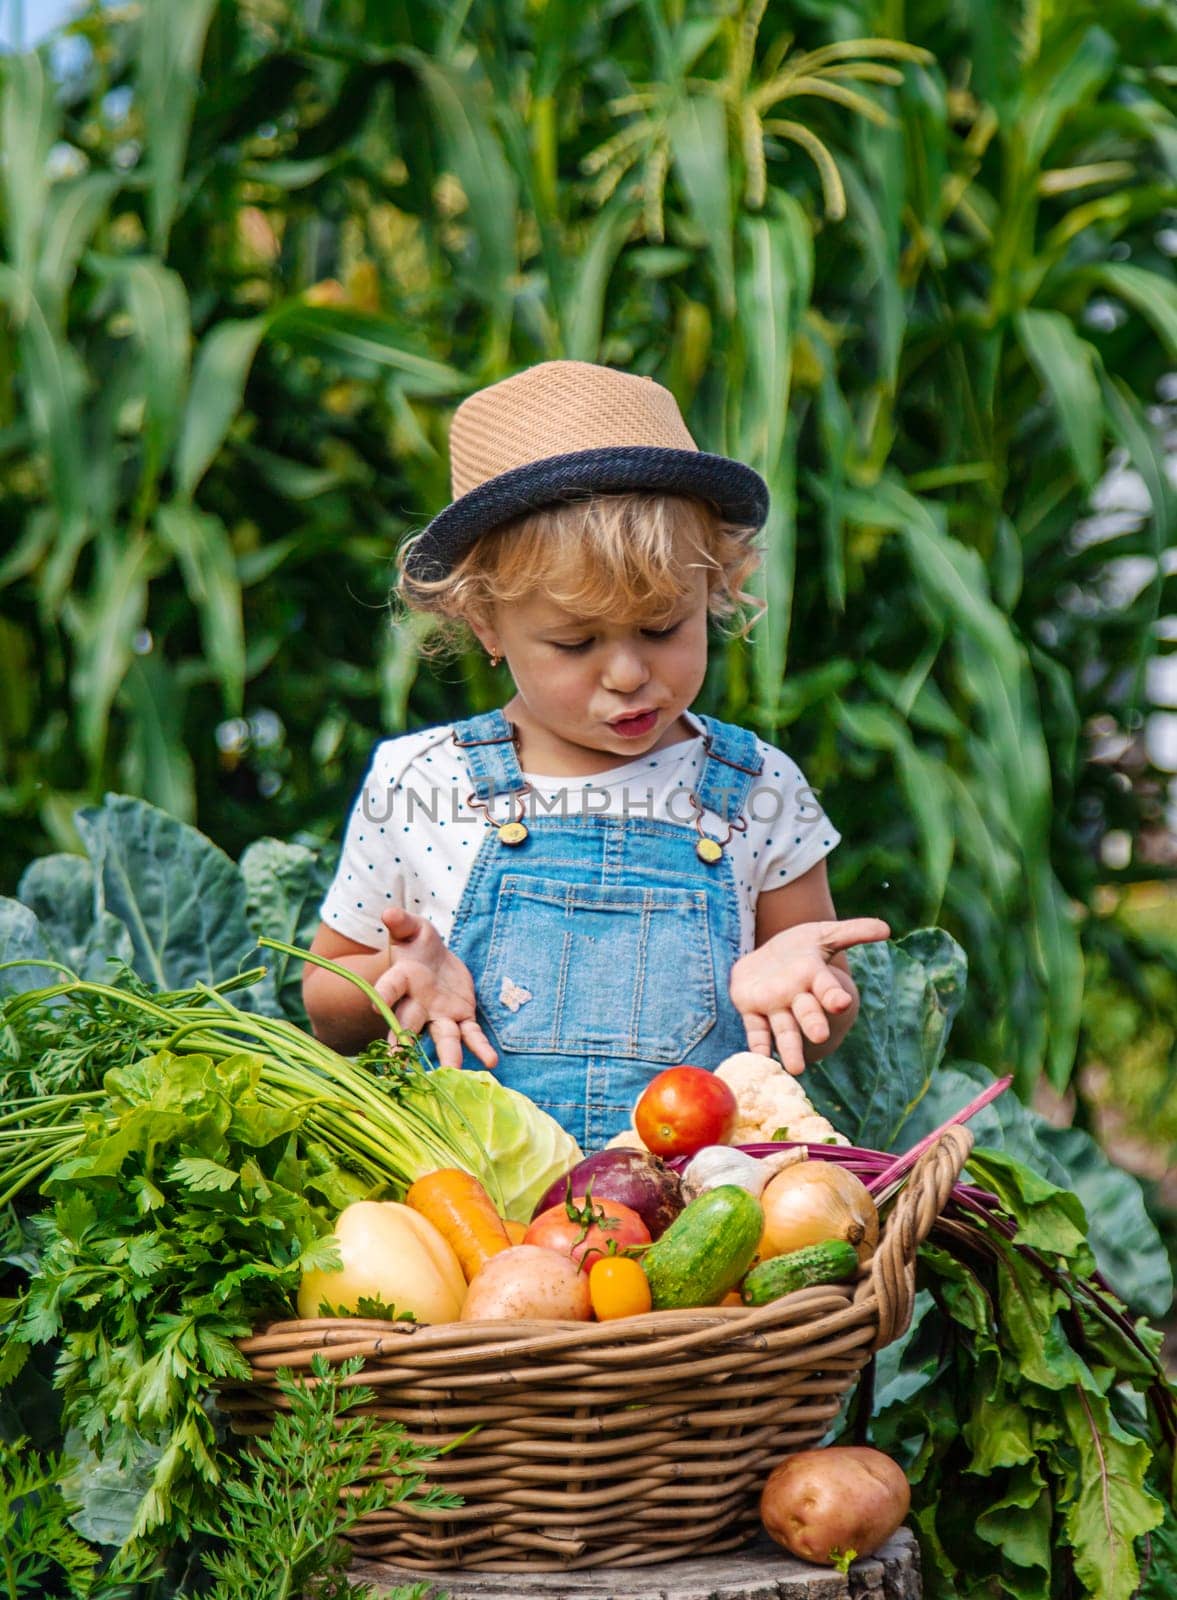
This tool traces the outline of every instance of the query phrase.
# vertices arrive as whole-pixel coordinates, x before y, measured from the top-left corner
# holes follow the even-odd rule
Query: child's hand
[[[373,984],[402,1027],[419,1034],[428,1026],[441,1066],[461,1068],[464,1044],[491,1071],[498,1063],[498,1056],[476,1019],[475,987],[469,970],[446,946],[429,920],[392,906],[381,917],[389,933],[391,965]]]
[[[804,1039],[820,1045],[830,1038],[830,1016],[837,1016],[853,1005],[854,984],[841,969],[829,964],[829,958],[836,952],[858,944],[890,938],[890,927],[880,919],[867,917],[846,920],[800,923],[777,934],[734,963],[730,983],[731,999],[744,1020],[749,1050],[770,1056],[774,1039],[783,1066],[796,1076],[805,1070]]]

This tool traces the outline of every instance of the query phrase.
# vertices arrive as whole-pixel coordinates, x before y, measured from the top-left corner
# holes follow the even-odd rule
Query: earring
[[[490,667],[495,668],[500,664],[503,658],[497,651],[490,651],[488,656]]]

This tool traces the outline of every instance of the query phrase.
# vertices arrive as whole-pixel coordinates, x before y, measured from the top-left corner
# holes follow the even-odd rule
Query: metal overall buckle
[[[522,819],[524,814],[523,797],[532,792],[531,785],[525,782],[522,789],[511,791],[512,802],[517,800],[519,804],[518,814],[501,824],[497,824],[491,815],[486,802],[476,798],[474,790],[465,798],[468,809],[482,813],[488,826],[497,827],[497,834],[501,843],[510,846],[515,846],[523,842],[529,835],[529,831]],[[513,723],[509,723],[510,733],[508,738],[462,740],[458,738],[456,730],[451,737],[458,748],[467,748],[478,745],[512,742],[518,751],[519,741],[518,730]]]
[[[747,819],[742,816],[727,824],[727,834],[720,840],[706,833],[702,825],[702,818],[705,812],[696,794],[693,790],[689,792],[689,800],[695,813],[695,827],[700,836],[695,848],[697,856],[704,862],[709,865],[719,861],[725,848],[735,832],[744,833],[747,829]]]
[[[694,790],[689,792],[689,799],[695,814],[695,827],[700,836],[695,848],[697,856],[708,865],[720,860],[724,849],[735,832],[744,833],[747,829],[747,819],[742,816],[728,823],[726,836],[721,841],[703,831],[702,822],[704,810]],[[707,757],[754,777],[758,777],[763,769],[763,764],[754,769],[721,756],[714,751],[710,734],[704,736],[703,743]]]
[[[523,804],[523,797],[531,792],[531,785],[525,785],[523,789],[511,792],[512,801],[518,801],[518,814],[499,825],[490,813],[486,802],[478,799],[473,791],[466,797],[466,804],[469,809],[482,813],[488,825],[497,827],[497,834],[501,843],[512,846],[522,843],[529,835],[529,831],[522,819],[526,809]]]

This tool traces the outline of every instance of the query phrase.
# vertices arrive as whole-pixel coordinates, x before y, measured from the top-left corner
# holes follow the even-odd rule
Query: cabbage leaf
[[[551,1183],[583,1158],[577,1142],[550,1116],[520,1092],[508,1088],[487,1071],[439,1068],[429,1075],[449,1098],[485,1151],[497,1179],[505,1215],[512,1220],[528,1222],[537,1203]]]

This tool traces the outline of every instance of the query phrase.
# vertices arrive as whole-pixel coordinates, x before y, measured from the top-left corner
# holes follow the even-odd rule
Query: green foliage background
[[[1,61],[0,587],[0,889],[10,893],[30,855],[78,845],[71,813],[109,789],[145,796],[237,853],[256,836],[335,837],[376,737],[502,702],[508,683],[473,654],[461,670],[418,670],[418,627],[390,627],[385,607],[396,543],[448,501],[446,422],[462,395],[533,361],[571,355],[651,373],[675,392],[701,447],[739,455],[767,476],[774,498],[761,588],[770,608],[748,644],[717,644],[701,709],[746,722],[795,754],[845,836],[830,869],[840,914],[884,913],[897,931],[939,922],[968,950],[972,976],[954,1042],[960,1054],[1062,1088],[1083,1058],[1084,969],[1093,952],[1142,1025],[1172,1021],[1174,985],[1139,985],[1142,961],[1177,972],[1173,945],[1125,923],[1116,890],[1157,868],[1104,866],[1098,842],[1110,827],[1138,838],[1159,825],[1155,772],[1128,784],[1093,751],[1093,730],[1139,730],[1159,617],[1177,608],[1158,557],[1174,542],[1174,499],[1151,406],[1177,349],[1177,288],[1158,237],[1176,199],[1172,4],[727,0],[147,0],[85,15],[71,30],[86,59],[57,85],[45,51]],[[1073,536],[1113,450],[1143,476],[1153,513],[1102,544]],[[1108,582],[1109,557],[1147,556],[1154,576],[1126,603]]]

